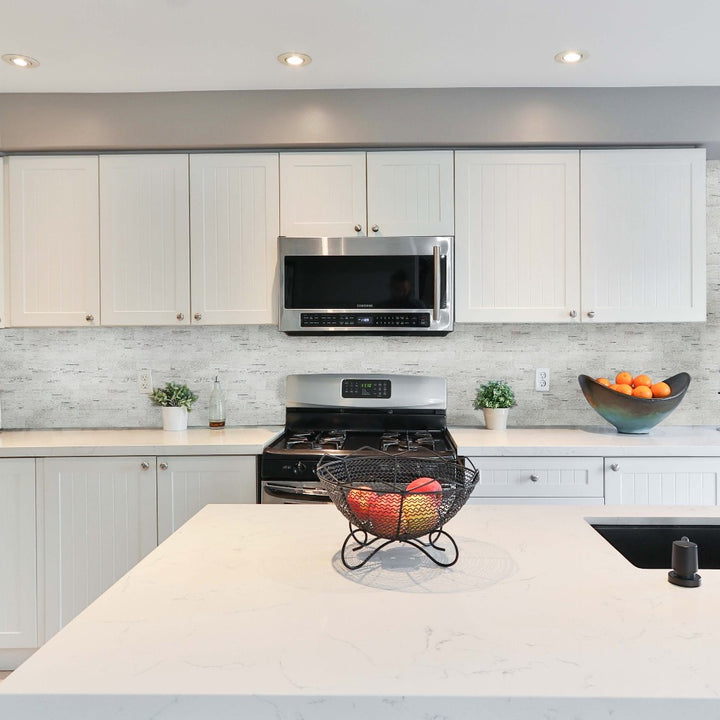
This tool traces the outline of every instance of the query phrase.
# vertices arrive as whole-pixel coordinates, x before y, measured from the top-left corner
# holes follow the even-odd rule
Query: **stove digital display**
[[[386,380],[342,379],[342,398],[358,398],[387,399],[391,397],[391,380]]]

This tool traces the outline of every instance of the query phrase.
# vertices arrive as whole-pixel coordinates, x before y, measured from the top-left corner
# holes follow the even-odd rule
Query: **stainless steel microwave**
[[[425,334],[444,335],[453,329],[454,266],[453,257],[454,237],[442,236],[299,238],[280,236],[279,241],[279,329],[290,334],[352,333],[375,334]]]

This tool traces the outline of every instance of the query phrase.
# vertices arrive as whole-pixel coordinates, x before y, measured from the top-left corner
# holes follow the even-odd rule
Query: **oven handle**
[[[440,247],[437,245],[433,245],[433,280],[434,286],[433,309],[433,321],[438,323],[439,319],[441,290],[440,261]]]
[[[308,492],[308,488],[302,488],[280,484],[273,484],[269,482],[263,482],[262,487],[263,491],[269,495],[280,499],[297,500],[302,499],[307,502],[326,503],[332,502],[329,496],[322,490]]]

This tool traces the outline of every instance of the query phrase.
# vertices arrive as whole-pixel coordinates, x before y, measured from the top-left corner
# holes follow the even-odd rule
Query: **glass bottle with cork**
[[[224,399],[218,376],[216,376],[211,393],[209,401],[209,428],[224,428],[226,420]]]

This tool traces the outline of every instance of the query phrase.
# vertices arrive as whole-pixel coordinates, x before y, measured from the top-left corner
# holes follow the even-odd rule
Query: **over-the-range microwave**
[[[336,237],[300,238],[279,236],[279,329],[290,334],[351,333],[376,334],[409,334],[444,335],[453,329],[453,241],[453,237],[404,236],[400,237]]]

